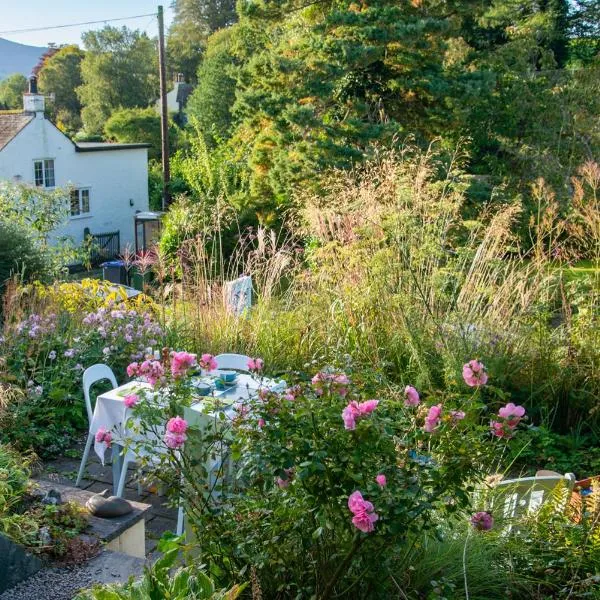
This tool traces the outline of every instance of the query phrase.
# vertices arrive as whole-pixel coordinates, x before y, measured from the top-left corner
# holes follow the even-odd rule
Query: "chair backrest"
[[[575,482],[575,476],[571,472],[564,475],[557,474],[499,481],[493,489],[494,503],[494,512],[506,519],[514,519],[539,509],[557,487],[562,483],[561,495],[558,509],[562,511],[567,507]]]
[[[248,372],[248,362],[250,357],[238,354],[221,354],[214,357],[217,364],[217,369],[235,370],[237,371]]]
[[[223,290],[224,301],[227,311],[236,315],[241,315],[245,311],[251,308],[252,302],[252,280],[251,276],[243,276],[235,280],[224,283]]]
[[[83,385],[84,395],[89,422],[91,423],[93,414],[90,396],[90,389],[93,384],[99,381],[106,380],[111,382],[113,389],[118,386],[116,378],[111,368],[104,364],[95,364],[86,369],[83,374]]]

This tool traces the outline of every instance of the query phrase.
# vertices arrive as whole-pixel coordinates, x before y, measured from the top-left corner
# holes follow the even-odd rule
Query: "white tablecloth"
[[[94,435],[102,428],[111,432],[113,443],[124,445],[123,441],[128,437],[124,427],[126,422],[131,415],[131,410],[127,408],[124,402],[124,395],[135,393],[141,389],[153,389],[149,384],[137,381],[132,381],[98,396],[96,402],[90,428]],[[222,400],[231,401],[229,408],[224,408],[222,412],[231,417],[234,413],[234,405],[239,402],[241,403],[255,395],[260,387],[269,389],[273,391],[283,391],[286,386],[285,381],[277,381],[270,379],[258,379],[248,374],[239,374],[236,381],[236,385],[221,391],[215,390],[211,394]],[[104,465],[104,457],[106,449],[106,443],[94,441],[94,449]],[[199,396],[198,402],[190,407],[190,410],[200,413],[204,407],[204,403]]]

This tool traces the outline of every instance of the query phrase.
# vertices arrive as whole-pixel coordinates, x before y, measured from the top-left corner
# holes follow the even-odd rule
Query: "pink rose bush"
[[[508,403],[499,410],[497,420],[492,420],[490,424],[492,433],[495,437],[508,439],[512,438],[518,425],[525,415],[525,408],[521,406],[518,406],[513,403]]]
[[[374,507],[372,503],[364,499],[360,491],[355,491],[348,497],[348,507],[353,514],[352,523],[356,528],[365,533],[369,533],[374,531],[374,524],[379,518],[378,514],[374,512]]]
[[[386,486],[387,484],[387,480],[385,475],[383,474],[378,474],[375,478],[377,484],[382,488]]]
[[[375,410],[379,403],[379,400],[368,400],[364,402],[351,401],[342,412],[342,417],[344,424],[346,430],[354,430],[356,427],[356,421],[370,414]]]
[[[476,360],[471,360],[463,366],[463,378],[466,384],[471,387],[478,387],[486,384],[488,380],[488,376],[484,364]]]

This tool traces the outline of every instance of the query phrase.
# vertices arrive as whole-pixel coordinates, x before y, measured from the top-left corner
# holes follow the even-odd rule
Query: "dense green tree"
[[[15,73],[0,82],[0,108],[7,109],[19,109],[23,107],[23,94],[27,88],[27,79],[19,73]]]
[[[161,124],[160,116],[154,108],[131,108],[129,109],[119,109],[111,114],[104,127],[104,132],[107,139],[122,143],[150,143],[149,158],[161,158]],[[169,139],[172,150],[176,147],[177,127],[171,122]]]
[[[219,30],[210,36],[202,62],[199,67],[197,76],[198,84],[188,101],[186,110],[188,117],[195,119],[197,125],[207,138],[215,141],[226,137],[232,121],[231,110],[235,100],[236,76],[233,63],[234,59],[230,46],[235,27]]]
[[[156,43],[144,33],[123,28],[106,27],[101,30],[87,32],[82,35],[86,51],[85,56],[81,63],[81,71],[83,83],[76,91],[83,107],[82,118],[86,132],[92,134],[101,133],[106,121],[115,108],[146,107],[158,97],[158,64]]]
[[[219,29],[227,27],[234,23],[237,19],[235,8],[235,0],[174,0],[172,4],[174,15],[167,42],[168,68],[173,75],[182,72],[189,83],[195,81],[197,71],[208,36]]]
[[[246,5],[240,30],[240,59],[245,63],[239,75],[234,115],[238,124],[233,141],[235,146],[247,145],[252,174],[252,195],[278,204],[286,202],[295,183],[314,180],[314,173],[332,166],[347,167],[364,158],[375,144],[388,144],[398,133],[415,134],[422,140],[438,134],[449,116],[444,101],[450,89],[444,70],[444,56],[447,40],[456,35],[444,13],[436,10],[425,11],[419,2],[376,0],[367,4],[349,0],[330,4],[316,4],[303,9],[290,3],[255,3]]]
[[[61,48],[44,62],[38,76],[39,88],[45,95],[54,94],[54,99],[46,102],[46,109],[50,116],[59,126],[70,132],[74,132],[81,127],[81,105],[76,90],[82,84],[81,71],[81,63],[85,54],[75,44]]]

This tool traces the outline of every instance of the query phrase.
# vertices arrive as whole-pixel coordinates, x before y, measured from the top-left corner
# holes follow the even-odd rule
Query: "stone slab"
[[[100,554],[83,565],[83,570],[91,574],[91,580],[95,583],[105,584],[110,583],[124,583],[132,576],[137,577],[141,575],[146,561],[142,559],[109,550],[105,550]]]
[[[138,522],[146,517],[150,509],[149,505],[134,501],[130,501],[134,510],[129,514],[118,517],[110,518],[101,518],[89,515],[89,528],[86,533],[99,539],[104,542],[108,542],[118,537],[128,529]],[[50,482],[39,480],[35,482],[40,490],[45,492],[51,489],[55,489],[60,492],[61,496],[64,501],[72,501],[84,506],[89,498],[93,496],[94,492],[66,486]]]

